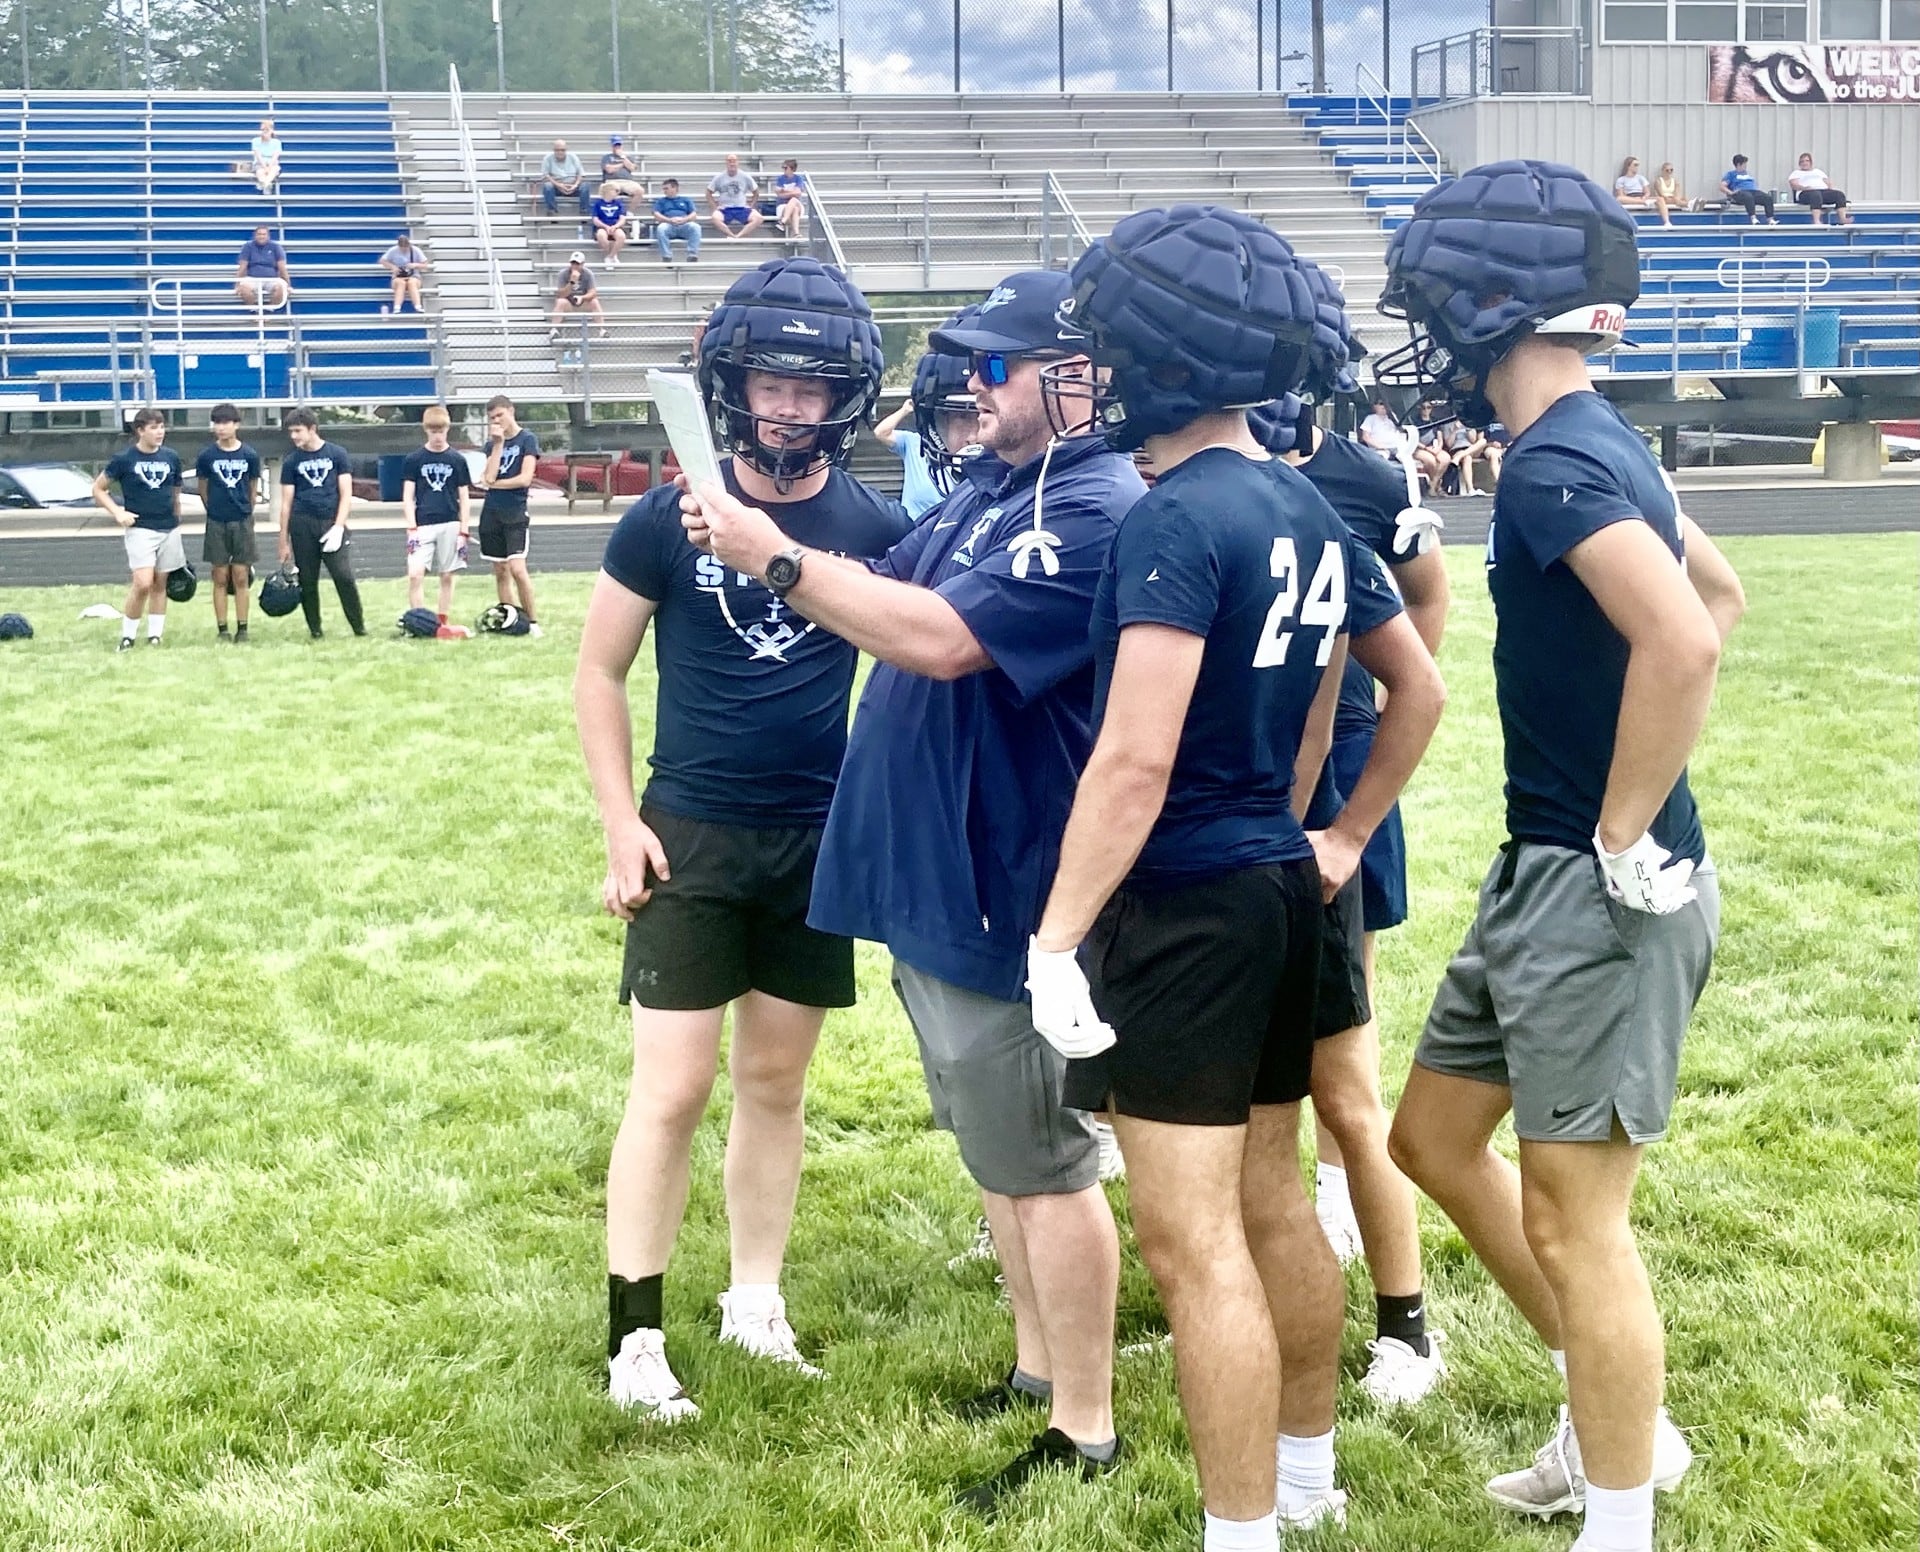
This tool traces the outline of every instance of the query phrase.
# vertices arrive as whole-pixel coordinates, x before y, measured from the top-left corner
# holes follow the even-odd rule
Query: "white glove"
[[[1060,1055],[1070,1059],[1092,1057],[1115,1044],[1114,1030],[1100,1019],[1092,1003],[1089,984],[1074,951],[1045,951],[1030,937],[1026,986],[1032,1000],[1032,1016],[1035,1029]]]
[[[323,535],[319,545],[324,553],[333,553],[338,551],[346,541],[348,531],[344,525],[335,523]]]
[[[1404,509],[1397,515],[1393,549],[1396,554],[1411,557],[1425,555],[1438,543],[1444,524],[1443,518],[1434,510],[1417,504]]]
[[[1689,858],[1669,863],[1671,854],[1646,833],[1621,853],[1608,853],[1597,832],[1592,842],[1601,864],[1609,895],[1630,909],[1656,915],[1672,914],[1698,898],[1689,881],[1695,865]]]

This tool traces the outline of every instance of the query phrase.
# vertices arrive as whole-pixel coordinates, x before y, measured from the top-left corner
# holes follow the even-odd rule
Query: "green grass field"
[[[1099,1488],[1050,1482],[992,1528],[948,1510],[951,1484],[994,1468],[1023,1441],[1020,1422],[964,1427],[942,1405],[1006,1365],[1010,1339],[985,1267],[957,1280],[942,1265],[969,1237],[974,1207],[949,1140],[929,1131],[916,1062],[878,951],[863,949],[861,1006],[831,1020],[813,1075],[808,1160],[786,1287],[802,1343],[832,1374],[820,1387],[760,1371],[714,1341],[726,1256],[717,1177],[725,1093],[698,1142],[694,1199],[667,1295],[671,1344],[706,1417],[671,1435],[620,1416],[603,1398],[603,1169],[627,1080],[627,1029],[612,996],[619,930],[598,911],[599,837],[572,733],[568,685],[586,577],[542,581],[546,640],[305,642],[295,620],[260,623],[251,649],[215,648],[205,596],[178,614],[166,649],[114,657],[110,625],[73,618],[115,588],[7,595],[41,634],[0,648],[0,1140],[0,1546],[10,1549],[841,1548],[1194,1548],[1197,1497],[1165,1352],[1121,1361],[1116,1404],[1136,1462]],[[1638,1206],[1669,1330],[1670,1402],[1700,1461],[1662,1516],[1661,1545],[1691,1552],[1912,1547],[1916,1510],[1916,558],[1907,537],[1729,542],[1751,600],[1694,773],[1726,894],[1721,960],[1689,1041],[1673,1136],[1652,1154]],[[1484,1476],[1524,1461],[1545,1435],[1555,1398],[1543,1356],[1436,1212],[1425,1211],[1430,1294],[1453,1374],[1422,1410],[1386,1416],[1343,1387],[1340,1473],[1353,1498],[1349,1542],[1370,1552],[1561,1552],[1574,1529],[1506,1519],[1481,1497]],[[1394,1091],[1432,989],[1499,832],[1499,758],[1487,663],[1491,618],[1475,554],[1456,551],[1448,717],[1408,802],[1415,919],[1383,944],[1383,1008]],[[1121,1340],[1158,1327],[1149,1284],[1131,1255],[1122,1288]],[[1355,1268],[1345,1358],[1350,1380],[1363,1368],[1372,1304]],[[370,618],[399,612],[399,583],[371,584]]]

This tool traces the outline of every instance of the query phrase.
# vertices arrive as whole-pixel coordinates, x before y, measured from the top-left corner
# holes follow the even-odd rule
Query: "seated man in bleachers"
[[[694,201],[681,193],[678,179],[664,179],[662,196],[652,201],[652,209],[655,215],[654,236],[664,262],[672,262],[672,242],[677,239],[685,242],[687,262],[697,263],[701,238],[700,226],[696,220]]]
[[[411,242],[410,234],[403,230],[379,261],[390,274],[392,293],[390,309],[396,316],[404,310],[404,304],[410,300],[416,313],[422,312],[420,275],[431,266],[427,256]]]
[[[710,180],[707,190],[713,224],[727,238],[734,239],[751,233],[763,224],[764,218],[755,204],[756,184],[752,176],[741,170],[738,155],[729,153],[725,160],[725,170]]]
[[[277,137],[273,120],[266,120],[261,123],[258,136],[250,143],[252,171],[258,192],[264,196],[271,196],[275,191],[280,174],[283,144]]]
[[[556,139],[551,150],[543,160],[540,169],[542,198],[547,214],[557,215],[560,196],[577,199],[580,215],[584,218],[589,215],[592,192],[586,178],[585,170],[576,154],[570,151],[564,139]]]
[[[1826,173],[1815,166],[1812,152],[1802,152],[1789,179],[1795,202],[1809,208],[1812,222],[1816,226],[1825,224],[1825,210],[1832,209],[1841,225],[1850,225],[1852,221],[1848,198],[1844,191],[1833,187]]]
[[[1720,181],[1720,189],[1729,205],[1738,205],[1746,210],[1749,224],[1756,224],[1756,211],[1763,208],[1769,225],[1777,225],[1774,196],[1771,192],[1761,188],[1756,176],[1751,173],[1748,158],[1743,154],[1736,154],[1732,159],[1731,169]]]
[[[238,257],[235,290],[240,301],[249,306],[278,308],[289,299],[291,288],[285,248],[272,238],[269,227],[262,225],[255,228],[251,240],[242,246]]]
[[[591,313],[597,322],[596,338],[605,338],[605,315],[597,293],[597,283],[591,270],[586,266],[584,253],[576,250],[570,256],[568,264],[560,271],[552,314],[549,342],[558,343],[563,322],[582,313]]]
[[[1384,399],[1375,399],[1371,406],[1371,413],[1362,421],[1359,441],[1383,457],[1395,458],[1402,441],[1401,429]]]
[[[627,211],[626,201],[615,192],[619,186],[611,182],[602,185],[592,204],[592,235],[597,247],[610,268],[617,268],[621,265],[618,254],[629,238],[625,225]]]
[[[628,200],[641,199],[646,189],[636,166],[624,151],[622,137],[615,135],[610,137],[608,151],[602,156],[600,169],[601,193],[605,193],[607,184],[612,184],[618,197]]]

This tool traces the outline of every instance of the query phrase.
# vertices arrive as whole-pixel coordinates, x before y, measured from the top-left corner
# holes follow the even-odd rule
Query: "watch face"
[[[800,576],[800,561],[796,555],[784,552],[774,556],[768,563],[765,580],[769,588],[776,591],[783,591],[793,586]]]

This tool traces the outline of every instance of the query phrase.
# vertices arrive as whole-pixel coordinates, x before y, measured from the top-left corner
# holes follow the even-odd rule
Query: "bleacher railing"
[[[844,272],[848,269],[848,262],[830,211],[815,181],[810,176],[807,181],[808,212],[826,246],[832,262]]]
[[[1064,228],[1062,267],[1070,267],[1076,257],[1074,242],[1083,253],[1095,241],[1094,237],[1054,173],[1047,171],[1042,179],[1039,242],[1040,267],[1047,270],[1055,267],[1054,231],[1057,217]]]
[[[1410,116],[1403,113],[1396,125],[1390,94],[1384,82],[1365,63],[1356,65],[1354,91],[1354,123],[1362,123],[1361,105],[1363,101],[1390,130],[1387,148],[1390,159],[1394,159],[1411,174],[1411,165],[1417,165],[1430,181],[1438,181],[1442,175],[1443,160],[1437,148]]]
[[[480,178],[470,128],[466,118],[457,67],[450,63],[448,69],[450,119],[456,135],[462,179],[470,201],[475,235],[493,310],[500,324],[497,334],[501,347],[501,370],[503,378],[511,374],[512,331],[507,324],[509,302],[505,278],[491,239],[491,220],[485,196],[485,188]]]
[[[1502,27],[1480,28],[1414,45],[1411,70],[1414,101],[1421,106],[1499,96],[1577,96],[1585,93],[1585,31],[1576,27]]]

